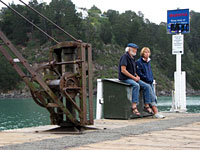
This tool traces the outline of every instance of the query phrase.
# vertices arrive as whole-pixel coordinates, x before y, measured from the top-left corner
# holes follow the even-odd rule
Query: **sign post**
[[[185,54],[184,53],[184,35],[182,34],[188,33],[190,32],[189,25],[189,9],[178,9],[176,10],[168,10],[167,15],[167,33],[170,34],[175,34],[173,35],[172,36],[172,54],[175,55],[176,55],[176,72],[174,72],[174,88],[175,90],[173,94],[171,94],[175,97],[172,97],[172,104],[171,111],[180,112],[185,112],[187,111],[186,106],[186,73],[183,71],[181,71],[181,55]]]

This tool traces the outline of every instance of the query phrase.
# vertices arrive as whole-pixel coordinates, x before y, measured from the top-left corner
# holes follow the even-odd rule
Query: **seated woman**
[[[141,80],[148,84],[151,88],[150,97],[152,98],[147,102],[145,102],[145,107],[144,109],[150,113],[153,113],[155,118],[166,118],[163,115],[158,113],[158,110],[156,104],[157,102],[156,97],[153,86],[153,80],[154,80],[149,57],[151,53],[149,48],[148,47],[144,47],[141,51],[140,53],[141,57],[136,61],[137,68],[136,71]],[[150,107],[151,105],[151,109]]]

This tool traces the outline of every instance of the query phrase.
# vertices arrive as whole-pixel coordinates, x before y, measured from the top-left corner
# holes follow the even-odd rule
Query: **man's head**
[[[127,45],[126,51],[132,56],[135,56],[137,52],[138,47],[139,48],[136,44],[130,43]]]
[[[148,59],[151,54],[151,52],[149,48],[148,47],[144,47],[144,49],[143,47],[140,53],[141,57],[146,58],[144,59]]]

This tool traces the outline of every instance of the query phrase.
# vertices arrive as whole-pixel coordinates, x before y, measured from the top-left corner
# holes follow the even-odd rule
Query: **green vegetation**
[[[76,11],[75,6],[70,0],[52,0],[48,6],[46,3],[38,3],[37,0],[32,0],[29,4],[43,14],[52,20],[71,34],[85,42],[92,43],[93,47],[93,58],[95,66],[94,74],[96,79],[105,77],[110,78],[117,78],[118,64],[120,56],[124,53],[124,49],[129,41],[138,44],[140,48],[145,46],[150,47],[152,54],[152,66],[155,78],[157,81],[159,90],[168,89],[172,89],[173,85],[173,79],[175,68],[175,57],[171,53],[171,35],[166,34],[166,23],[155,24],[144,18],[144,15],[140,12],[136,13],[130,10],[120,14],[117,10],[108,10],[107,12],[103,12],[95,6],[88,10],[88,16],[84,17],[83,14]],[[31,63],[41,63],[46,61],[48,56],[48,47],[55,44],[39,31],[9,10],[8,8],[3,8],[0,13],[0,26],[3,31],[12,41],[29,61]],[[191,33],[186,35],[185,36],[185,45],[184,54],[182,58],[182,70],[187,71],[187,83],[188,87],[198,90],[200,89],[200,67],[198,66],[200,63],[200,59],[198,59],[200,55],[200,14],[191,10],[190,14],[191,18]],[[72,40],[68,37],[67,37],[52,25],[24,6],[12,4],[9,5],[17,10],[59,41]],[[0,90],[6,90],[16,88],[16,86],[20,81],[19,77],[1,54],[0,55]]]
[[[17,84],[18,85],[20,82],[20,78],[19,76],[9,63],[4,56],[0,53],[0,87],[1,91],[6,91],[8,89],[15,88]]]

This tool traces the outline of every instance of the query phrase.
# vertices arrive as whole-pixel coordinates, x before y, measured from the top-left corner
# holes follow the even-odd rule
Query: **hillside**
[[[152,67],[155,78],[157,82],[158,91],[162,92],[167,91],[165,94],[169,93],[173,88],[173,77],[175,69],[175,56],[171,54],[171,35],[166,34],[166,23],[163,22],[158,25],[144,18],[144,15],[140,12],[136,13],[128,9],[125,13],[120,13],[115,10],[109,10],[106,12],[101,12],[101,10],[94,6],[91,9],[87,10],[88,16],[84,17],[76,11],[75,6],[70,0],[54,0],[48,5],[45,3],[38,3],[37,0],[34,0],[28,3],[40,12],[44,14],[53,21],[79,39],[83,40],[85,42],[92,43],[93,47],[93,59],[95,67],[94,74],[94,81],[98,78],[117,78],[118,64],[120,56],[124,53],[124,49],[129,42],[136,43],[141,48],[145,46],[150,47],[152,54]],[[51,45],[55,44],[33,27],[17,16],[7,8],[3,8],[0,13],[0,25],[1,29],[12,41],[29,61],[31,64],[39,64],[45,62],[48,58],[48,49]],[[188,91],[196,90],[196,91],[200,90],[200,59],[198,59],[200,55],[200,14],[191,10],[190,14],[191,20],[191,33],[186,35],[185,36],[185,45],[184,54],[182,58],[182,70],[187,71],[187,85]],[[13,89],[23,89],[24,85],[18,75],[1,54],[0,55],[0,91],[7,91]],[[10,5],[21,13],[59,41],[71,40],[59,31],[53,26],[44,20],[36,14],[24,6],[12,4]],[[136,58],[140,58],[138,54]]]

